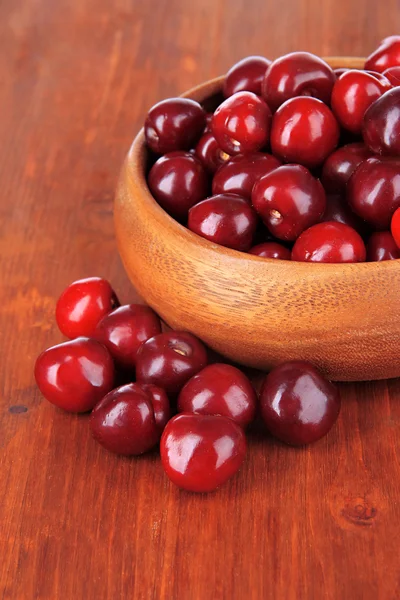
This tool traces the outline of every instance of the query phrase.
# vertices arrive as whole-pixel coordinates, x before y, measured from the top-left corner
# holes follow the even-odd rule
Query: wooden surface
[[[166,481],[156,453],[137,460],[122,459],[106,453],[90,439],[86,417],[68,416],[45,402],[35,388],[32,373],[34,358],[44,347],[62,340],[53,322],[55,300],[65,285],[75,278],[97,274],[110,278],[123,302],[136,298],[117,256],[112,220],[112,198],[120,165],[148,107],[158,99],[179,93],[226,70],[234,61],[251,52],[273,57],[298,48],[323,54],[366,55],[383,36],[400,31],[398,0],[328,0],[324,1],[204,0],[195,1],[169,0],[2,0],[0,7],[0,282],[0,350],[1,366],[0,429],[0,599],[93,600],[222,600],[323,600],[394,600],[400,597],[399,539],[400,533],[400,381],[342,385],[343,408],[339,423],[328,437],[308,449],[289,449],[258,434],[251,442],[248,457],[240,475],[215,494],[203,497],[180,492]]]

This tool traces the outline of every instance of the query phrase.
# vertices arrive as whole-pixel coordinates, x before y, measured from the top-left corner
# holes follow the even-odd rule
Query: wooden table
[[[0,260],[1,268],[0,331],[1,384],[0,439],[0,599],[26,600],[139,599],[192,600],[323,600],[384,600],[400,598],[399,538],[400,534],[400,381],[342,385],[343,409],[339,423],[327,438],[306,449],[292,449],[258,435],[251,441],[248,458],[240,475],[214,494],[199,496],[178,491],[164,476],[156,453],[132,461],[108,454],[91,440],[86,416],[69,416],[49,405],[36,390],[32,374],[34,359],[42,349],[62,340],[54,322],[54,304],[63,287],[76,278],[97,274],[110,278],[124,303],[136,298],[121,266],[113,236],[112,201],[117,175],[124,156],[148,109],[156,100],[179,93],[201,81],[222,73],[236,60],[252,52],[272,57],[298,48],[326,55],[366,55],[386,35],[400,31],[400,15],[397,0],[312,0],[306,1],[218,0],[3,0],[0,5]]]

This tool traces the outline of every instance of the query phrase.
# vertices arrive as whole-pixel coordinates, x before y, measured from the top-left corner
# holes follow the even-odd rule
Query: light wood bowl
[[[266,370],[279,363],[291,359],[306,359],[318,366],[334,380],[365,380],[400,377],[400,261],[356,264],[315,264],[263,259],[216,245],[194,234],[167,215],[150,194],[145,177],[147,154],[142,130],[133,142],[122,171],[115,201],[115,223],[119,251],[129,277],[146,302],[173,328],[190,331],[219,353],[241,364]],[[222,77],[205,83],[183,94],[200,102],[221,91]],[[363,67],[364,59],[335,57],[326,59],[333,67]]]

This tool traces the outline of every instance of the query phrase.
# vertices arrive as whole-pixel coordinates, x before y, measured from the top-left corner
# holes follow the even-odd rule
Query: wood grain
[[[0,598],[10,600],[150,599],[183,600],[303,600],[396,600],[400,595],[398,541],[400,534],[399,480],[400,381],[342,385],[343,409],[339,423],[327,438],[303,451],[284,447],[258,432],[253,436],[246,463],[238,477],[212,496],[193,496],[176,489],[165,479],[156,453],[134,461],[108,455],[90,439],[86,417],[70,417],[44,402],[34,386],[32,370],[35,357],[44,347],[62,340],[52,320],[57,295],[72,279],[98,273],[111,279],[123,302],[136,297],[119,261],[113,232],[112,199],[121,164],[148,107],[163,97],[174,95],[224,72],[235,60],[252,52],[272,57],[297,48],[328,55],[365,55],[385,36],[400,30],[400,17],[397,0],[331,0],[321,1],[202,0],[191,2],[180,0],[2,0],[0,7],[0,295],[0,353],[1,357],[0,434]]]

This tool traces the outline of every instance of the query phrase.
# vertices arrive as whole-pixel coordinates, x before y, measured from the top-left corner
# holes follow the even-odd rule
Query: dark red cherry
[[[262,87],[262,95],[273,112],[286,101],[297,96],[312,96],[321,100],[329,105],[334,82],[336,78],[332,69],[327,63],[317,56],[306,52],[294,52],[283,56],[273,61],[266,72]]]
[[[155,421],[160,433],[161,434],[170,418],[171,418],[171,409],[168,397],[164,389],[153,384],[137,383],[136,385],[146,392],[150,397],[154,413]]]
[[[227,162],[231,157],[219,147],[217,142],[211,132],[203,134],[196,147],[195,152],[196,156],[210,173],[215,173],[219,167]]]
[[[333,71],[336,76],[336,78],[338,78],[344,73],[350,70],[347,68],[336,68],[338,69],[334,69]]]
[[[398,208],[394,213],[391,222],[391,232],[394,239],[398,247],[400,248],[400,208]]]
[[[249,91],[261,96],[261,85],[265,75],[266,71],[271,63],[271,61],[261,56],[250,56],[241,60],[231,67],[226,76],[223,87],[223,93],[226,99],[239,91]]]
[[[257,216],[250,204],[246,199],[234,194],[221,194],[210,197],[189,209],[188,228],[195,233],[219,245],[241,251],[245,251],[249,250],[252,244],[258,221]]]
[[[347,188],[347,200],[352,210],[376,229],[381,230],[388,230],[393,213],[400,205],[400,160],[388,158],[369,158],[358,167],[350,179]]]
[[[336,147],[339,139],[339,126],[331,110],[322,102],[316,98],[304,97],[298,97],[287,101],[278,109],[273,118],[271,133],[271,145],[273,154],[285,162],[291,162],[300,164],[309,168],[315,167],[323,163]]]
[[[385,85],[380,82],[378,78],[364,71],[354,70],[349,70],[337,79],[333,88],[331,102],[332,110],[341,126],[351,132],[357,134],[361,133],[364,115],[369,106],[391,87],[389,82]]]
[[[134,367],[136,363],[136,357],[138,350],[143,342],[161,332],[161,323],[159,317],[149,307],[137,304],[128,305],[122,306],[105,316],[98,324],[94,333],[94,337],[105,345],[108,349],[119,367],[127,368]]]
[[[400,35],[395,35],[385,38],[380,45],[368,58],[365,64],[365,69],[379,72],[381,73],[390,67],[396,66],[400,65]]]
[[[51,403],[67,411],[80,413],[90,411],[99,400],[112,389],[114,382],[114,366],[111,356],[106,348],[98,342],[88,338],[80,337],[52,347],[43,352],[36,360],[35,369],[35,379],[42,394]]]
[[[255,255],[264,258],[276,259],[285,260],[291,260],[291,251],[283,245],[276,242],[266,242],[258,244],[249,250],[249,254]]]
[[[331,221],[316,224],[302,233],[296,241],[292,250],[292,261],[334,263],[341,263],[362,262],[366,260],[366,251],[364,243],[360,235],[351,227],[345,224],[338,222]]]
[[[143,454],[155,446],[160,438],[161,432],[157,426],[150,396],[135,383],[131,383],[117,388],[108,393],[95,407],[90,418],[90,425],[94,439],[109,451],[126,456]]]
[[[236,474],[244,461],[246,450],[246,439],[242,428],[229,418],[222,416],[209,416],[185,413],[176,416],[169,421],[163,433],[160,445],[161,459],[164,470],[171,481],[182,489],[193,492],[209,492],[214,490]]]
[[[146,141],[151,150],[159,154],[164,154],[179,150],[183,151],[188,150],[197,143],[206,125],[206,121],[205,112],[198,102],[185,98],[169,98],[158,103],[151,108],[146,118],[144,128]]]
[[[238,92],[224,101],[215,111],[211,126],[212,132],[220,147],[227,153],[231,155],[242,154],[247,154],[255,152],[267,144],[269,137],[271,118],[271,112],[264,100],[251,92]]]
[[[194,336],[188,332],[170,331],[155,336],[144,343],[138,351],[136,366],[136,377],[138,383],[150,383],[164,389],[168,395],[176,395],[187,381],[207,365],[207,352],[203,344]]]
[[[254,207],[271,233],[279,239],[293,241],[306,229],[319,221],[324,213],[326,205],[326,198],[324,190],[320,182],[304,167],[300,165],[285,165],[278,168],[261,178],[254,186],[252,196],[252,202]]]
[[[347,183],[355,170],[364,160],[373,156],[373,153],[361,142],[356,142],[341,147],[334,151],[326,160],[323,166],[321,181],[324,187],[327,192],[340,194],[345,192]]]
[[[178,411],[206,415],[222,415],[230,418],[242,427],[246,427],[254,418],[256,407],[256,394],[252,385],[247,377],[237,368],[227,364],[215,363],[206,367],[187,382],[180,392],[178,400]]]
[[[57,324],[61,332],[67,337],[72,339],[81,336],[91,336],[102,317],[110,312],[120,304],[116,295],[108,281],[99,277],[92,277],[75,281],[64,290],[59,299],[56,306],[56,318]]]
[[[325,436],[336,422],[340,411],[341,401],[337,387],[329,381],[310,363],[303,361],[291,361],[280,365],[271,371],[266,378],[262,387],[260,399],[262,417],[271,434],[285,443],[298,446],[314,442]]]
[[[374,153],[395,156],[400,156],[400,87],[395,87],[384,94],[373,103],[365,113],[362,132],[365,143]]]
[[[186,222],[188,211],[193,205],[202,200],[208,195],[209,185],[208,175],[202,164],[196,157],[189,153],[179,152],[173,152],[162,157],[154,164],[149,173],[148,180],[149,187],[154,197],[161,206],[172,216],[178,220]]]
[[[367,260],[371,262],[400,259],[400,249],[397,245],[392,235],[388,230],[383,232],[375,232],[371,234],[367,244]]]
[[[350,208],[344,196],[336,195],[328,195],[327,197],[326,208],[322,220],[323,222],[332,221],[346,224],[356,230],[362,237],[367,235],[370,231],[370,226],[353,212]]]
[[[213,179],[212,186],[213,194],[233,193],[241,196],[250,199],[252,190],[255,183],[261,177],[281,165],[280,161],[270,154],[264,153],[254,153],[246,155],[239,155],[232,158],[216,172]]]
[[[389,68],[383,72],[383,74],[392,85],[394,87],[400,86],[400,63],[399,66],[394,66]]]

